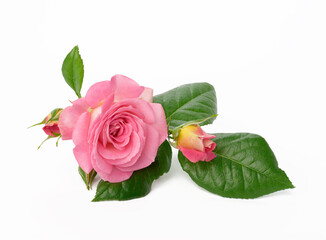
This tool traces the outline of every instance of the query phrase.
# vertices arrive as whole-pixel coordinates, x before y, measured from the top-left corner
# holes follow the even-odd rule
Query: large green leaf
[[[164,174],[168,172],[171,166],[172,151],[169,144],[166,140],[159,148],[154,162],[148,167],[134,172],[130,179],[119,183],[112,183],[105,181],[101,180],[98,185],[96,195],[94,199],[92,200],[93,202],[109,200],[128,200],[142,197],[146,195],[150,192],[151,188],[152,182],[157,179]]]
[[[260,136],[248,133],[236,133],[232,134],[226,133],[216,133],[214,141],[217,145],[213,152],[216,154],[216,158],[209,162],[201,162],[193,163],[186,159],[180,151],[178,157],[182,167],[198,185],[212,192],[225,197],[236,198],[254,198],[277,191],[294,187],[284,171],[279,168],[277,161],[272,151],[266,141]]]
[[[80,93],[83,81],[84,73],[84,68],[82,59],[79,53],[79,49],[76,45],[68,54],[64,60],[62,67],[62,73],[67,84],[75,91],[76,94],[80,99],[81,95]]]
[[[153,102],[159,103],[163,106],[165,113],[167,121],[169,124],[169,128],[172,129],[187,122],[199,119],[204,119],[212,116],[217,113],[217,109],[216,96],[215,91],[213,86],[207,83],[194,83],[180,86],[164,93],[154,96]],[[216,118],[212,118],[200,124],[203,125],[208,124],[213,122]]]

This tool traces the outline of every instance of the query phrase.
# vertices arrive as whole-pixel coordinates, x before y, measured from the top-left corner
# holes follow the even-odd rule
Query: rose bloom
[[[66,108],[62,111],[59,121],[59,126],[63,141],[72,139],[75,145],[73,152],[76,159],[80,167],[88,174],[93,168],[100,176],[103,180],[111,182],[120,182],[129,179],[134,171],[147,167],[155,160],[158,148],[164,141],[167,137],[167,125],[164,111],[161,105],[156,103],[152,103],[153,95],[152,89],[139,86],[136,82],[129,78],[121,75],[115,75],[108,81],[99,82],[91,86],[87,92],[86,96],[73,102],[73,105]]]
[[[204,132],[198,124],[194,125],[189,125],[182,128],[179,133],[177,140],[177,145],[178,149],[182,152],[185,157],[192,162],[195,163],[199,161],[210,161],[217,156],[211,151],[215,149],[216,145],[211,139],[216,137],[214,135],[210,135]]]
[[[59,116],[62,110],[63,109],[56,109],[49,114],[47,116],[45,119],[45,124],[43,128],[43,130],[47,135],[55,137],[59,135],[60,134],[60,130],[58,126],[59,122]],[[53,116],[53,120],[48,121],[52,118],[52,113],[56,116]]]

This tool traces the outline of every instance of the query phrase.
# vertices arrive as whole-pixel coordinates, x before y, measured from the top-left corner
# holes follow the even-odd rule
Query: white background
[[[1,138],[0,239],[235,239],[326,239],[325,221],[326,205],[325,109],[326,49],[326,1],[301,0],[177,1],[58,1],[0,1],[0,68]],[[206,132],[250,132],[262,135],[269,143],[282,167],[297,188],[272,194],[253,200],[228,199],[214,195],[195,185],[183,171],[174,155],[171,171],[153,184],[152,192],[144,198],[123,202],[111,202],[91,203],[95,190],[87,191],[77,172],[77,164],[72,153],[73,144],[69,141],[63,142],[56,149],[54,140],[47,142],[37,152],[36,147],[46,137],[40,127],[27,130],[28,126],[42,120],[49,111],[56,107],[66,107],[75,98],[74,93],[66,84],[61,74],[61,65],[65,55],[78,43],[80,52],[84,60],[85,74],[82,95],[95,82],[105,80],[118,73],[131,77],[143,86],[152,87],[157,94],[186,83],[206,81],[214,85],[217,93],[219,117],[214,124],[205,128]]]

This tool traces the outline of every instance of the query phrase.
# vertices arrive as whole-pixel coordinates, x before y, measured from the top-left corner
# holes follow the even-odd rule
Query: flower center
[[[125,121],[121,119],[117,120],[119,121],[115,121],[111,123],[110,122],[109,129],[109,134],[110,136],[116,138],[114,137],[118,137],[122,135],[124,131],[124,129]]]
[[[114,137],[116,137],[118,134],[121,128],[121,126],[119,125],[115,125],[114,127],[110,127],[110,135]]]

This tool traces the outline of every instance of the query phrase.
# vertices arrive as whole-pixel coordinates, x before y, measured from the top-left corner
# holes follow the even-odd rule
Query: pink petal
[[[126,161],[116,166],[121,170],[124,171],[126,171],[125,167],[130,167],[134,165],[139,159],[146,145],[146,135],[145,133],[147,132],[146,129],[141,123],[135,122],[138,126],[137,134],[139,137],[139,147],[137,150],[137,154],[136,154],[131,158],[128,159],[128,161]]]
[[[72,139],[75,145],[89,143],[87,142],[89,125],[90,120],[90,116],[89,112],[85,112],[79,117],[72,134]]]
[[[113,102],[114,104],[114,94],[109,94],[103,101],[103,105],[100,106],[95,109],[100,109],[100,114],[101,112],[105,113],[110,110],[110,107],[111,109]],[[94,118],[92,117],[92,119],[96,119]]]
[[[144,168],[148,166],[153,162],[155,161],[155,159],[157,152],[158,148],[161,144],[160,139],[159,132],[154,128],[150,126],[147,127],[146,137],[146,141],[142,152],[141,155],[135,163],[135,164],[129,167],[121,167],[117,166],[120,170],[125,171],[135,171]]]
[[[88,110],[88,106],[84,98],[82,98],[73,102],[73,105],[65,108],[61,113],[59,119],[59,127],[61,135],[63,140],[70,140],[72,137],[72,133],[76,123],[81,114],[82,114]]]
[[[103,157],[96,153],[96,151],[93,153],[95,153],[93,159],[92,164],[95,170],[97,171],[104,172],[108,174],[112,171],[113,167],[114,166],[107,161]]]
[[[120,113],[122,114],[131,116],[133,119],[135,115],[136,116],[140,119],[146,123],[153,124],[156,120],[155,113],[152,107],[152,103],[149,103],[143,100],[136,98],[132,99],[125,99],[117,103],[116,103],[110,108],[107,107],[103,104],[102,108],[102,112],[105,113],[103,116],[116,116]]]
[[[115,102],[118,102],[124,99],[133,98],[138,98],[144,90],[144,87],[140,86],[133,80],[125,76],[121,75],[116,75],[111,78],[111,83],[114,90],[115,88]]]
[[[112,183],[115,183],[124,181],[128,179],[132,176],[133,172],[134,171],[129,171],[125,172],[118,169],[114,167],[113,167],[112,171],[109,174],[104,172],[100,171],[97,172],[101,178],[105,181],[108,181]]]
[[[145,87],[144,86],[144,90],[139,97],[141,99],[151,103],[153,102],[153,89]]]
[[[204,139],[206,140],[203,140],[205,148],[206,153],[207,151],[211,151],[215,149],[216,145],[216,143],[208,139]]]
[[[59,134],[60,132],[60,130],[57,124],[47,124],[43,127],[43,131],[48,135],[55,137],[56,136],[52,133],[56,133]]]
[[[74,155],[80,167],[88,174],[93,168],[91,163],[91,159],[90,155],[89,148],[88,144],[78,144],[73,150]]]
[[[211,139],[216,137],[217,136],[208,134],[202,130],[202,128],[198,125],[197,125],[198,127],[196,131],[194,132],[199,136],[204,138],[202,139]]]
[[[90,107],[94,108],[101,104],[104,99],[106,99],[109,95],[114,93],[114,90],[110,81],[104,81],[96,83],[89,88],[85,97],[86,101],[89,105]]]
[[[155,115],[155,120],[153,124],[150,125],[153,127],[158,131],[159,135],[159,141],[161,145],[164,142],[168,135],[167,124],[165,115],[164,110],[161,104],[155,103],[151,103],[150,105],[152,108]]]
[[[191,149],[185,148],[184,148],[181,146],[179,146],[179,149],[188,160],[194,163],[198,162],[199,161],[204,161],[206,158],[206,153],[204,152],[199,151]]]
[[[214,153],[210,151],[211,152],[208,152],[206,153],[207,157],[206,155],[206,160],[207,162],[212,160],[216,157],[215,153]]]
[[[134,157],[139,151],[141,146],[140,145],[140,140],[138,135],[137,135],[134,131],[130,137],[130,139],[129,143],[123,150],[119,150],[115,148],[113,144],[107,144],[107,147],[104,148],[102,144],[98,143],[98,152],[103,158],[108,160],[111,164],[116,165],[120,165],[130,161],[130,159]]]
[[[211,139],[217,137],[214,135],[212,135],[205,133],[203,137],[205,139]]]

